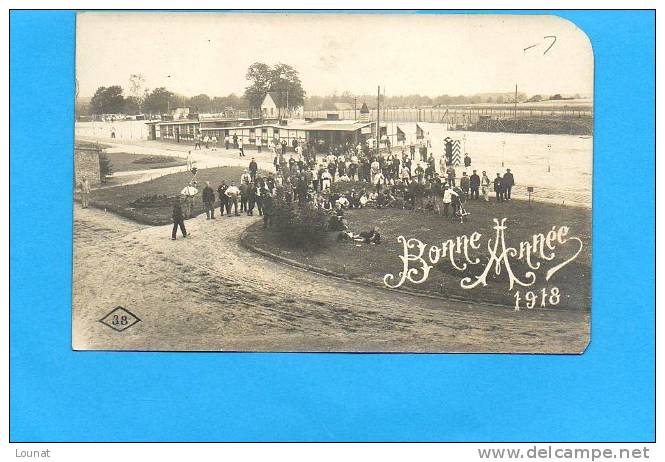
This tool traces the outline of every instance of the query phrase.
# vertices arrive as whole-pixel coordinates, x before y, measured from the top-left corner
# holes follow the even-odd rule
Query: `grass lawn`
[[[143,183],[93,190],[90,197],[91,206],[109,210],[138,222],[153,225],[160,225],[172,223],[172,215],[173,199],[188,184],[192,176],[190,172],[183,172],[166,175]],[[218,167],[198,170],[196,179],[199,185],[199,191],[194,200],[194,215],[204,213],[201,197],[201,193],[206,181],[210,181],[215,193],[221,181],[225,180],[227,184],[233,180],[237,185],[245,168],[239,167]],[[134,202],[141,199],[140,203]]]
[[[591,213],[589,209],[534,202],[530,208],[526,201],[513,200],[507,203],[473,201],[465,205],[471,214],[469,222],[462,224],[429,212],[424,213],[394,209],[372,209],[352,210],[345,213],[351,231],[358,232],[379,226],[383,242],[379,246],[336,240],[337,233],[329,233],[326,247],[317,251],[306,251],[284,247],[273,232],[264,230],[260,222],[250,226],[245,236],[245,242],[292,260],[354,278],[364,278],[383,285],[383,276],[390,272],[397,277],[403,266],[399,257],[403,254],[403,245],[396,239],[401,235],[407,238],[416,238],[426,244],[441,246],[443,241],[463,235],[469,236],[475,231],[482,233],[479,250],[470,249],[470,255],[479,257],[481,262],[468,268],[465,272],[456,271],[446,258],[435,264],[426,281],[420,284],[405,282],[402,288],[475,301],[484,301],[514,306],[515,302],[514,294],[519,288],[524,310],[526,292],[531,291],[540,294],[544,287],[549,292],[554,285],[561,291],[560,303],[550,308],[585,310],[590,307],[591,261]],[[493,218],[507,218],[506,245],[519,248],[520,241],[531,241],[534,234],[545,234],[555,226],[569,226],[569,236],[579,237],[583,244],[580,254],[546,283],[545,271],[572,256],[580,246],[570,241],[555,248],[556,258],[551,262],[542,260],[541,269],[535,271],[537,278],[535,285],[526,289],[516,285],[510,292],[505,266],[498,277],[491,269],[486,285],[467,290],[460,288],[460,280],[466,276],[477,276],[484,270],[489,259],[487,240],[495,238]],[[521,261],[511,260],[511,266],[515,275],[523,280],[527,267]]]
[[[112,165],[113,172],[120,172],[141,170],[156,169],[160,168],[181,166],[186,165],[186,160],[170,156],[161,156],[136,154],[121,152],[107,153],[106,154],[110,160]]]

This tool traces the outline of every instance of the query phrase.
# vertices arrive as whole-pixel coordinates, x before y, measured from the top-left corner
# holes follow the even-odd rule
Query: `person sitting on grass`
[[[350,203],[347,197],[343,195],[342,195],[336,200],[336,204],[337,204],[343,209],[348,209],[350,205]]]
[[[341,206],[339,204],[335,204],[335,209],[329,219],[328,229],[331,231],[342,231],[347,229],[348,227],[347,221],[344,217],[344,213]]]
[[[354,239],[355,241],[361,240],[365,243],[370,244],[381,244],[381,237],[379,233],[379,228],[374,226],[371,230],[362,232],[358,234],[358,238]]]
[[[368,206],[375,207],[377,202],[378,194],[378,193],[372,190],[368,195],[368,200],[366,206]]]
[[[364,189],[359,198],[359,208],[363,208],[367,206],[369,199],[367,192]]]

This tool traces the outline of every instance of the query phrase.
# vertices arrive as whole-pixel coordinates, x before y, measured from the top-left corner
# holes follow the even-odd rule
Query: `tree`
[[[124,106],[124,99],[122,95],[122,87],[118,86],[112,86],[108,87],[99,87],[90,101],[90,109],[93,114],[111,114],[122,113]]]
[[[211,105],[211,100],[209,96],[205,94],[200,94],[190,98],[188,102],[188,105],[193,112],[197,113],[202,112],[206,112],[210,111]]]
[[[144,104],[144,112],[152,114],[154,113],[159,114],[165,113],[168,111],[170,102],[175,95],[164,87],[155,88],[155,89],[145,97]]]
[[[267,92],[275,92],[277,101],[274,102],[280,107],[288,107],[290,109],[304,105],[304,101],[306,94],[301,82],[298,71],[290,65],[279,63],[271,67],[263,63],[258,62],[251,65],[247,70],[246,78],[250,83],[245,92],[245,97],[249,103],[251,109],[259,109]]]
[[[561,94],[554,94],[548,99],[553,100],[561,100],[563,99]]]
[[[305,92],[302,85],[298,72],[290,65],[279,63],[273,67],[271,74],[270,87],[270,91],[278,91],[281,96],[281,101],[277,104],[281,107],[295,108],[304,105]]]
[[[255,62],[247,69],[246,78],[250,83],[245,90],[245,97],[249,103],[251,109],[259,109],[266,94],[270,89],[271,79],[271,67],[261,62]]]
[[[132,115],[140,113],[142,104],[140,99],[135,96],[127,96],[124,101],[123,113]]]
[[[526,101],[528,102],[538,102],[542,101],[542,96],[538,94],[533,96]]]

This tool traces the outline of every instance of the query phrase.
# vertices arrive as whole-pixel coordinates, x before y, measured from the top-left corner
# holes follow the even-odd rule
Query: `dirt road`
[[[446,302],[364,286],[311,273],[268,260],[241,247],[238,236],[256,218],[244,216],[206,220],[204,215],[186,222],[190,237],[171,242],[169,226],[147,227],[101,211],[76,207],[74,231],[73,347],[79,349],[161,350],[320,351],[507,352],[580,352],[585,348],[588,331],[588,314],[559,311],[515,311],[511,309],[456,302]],[[142,321],[123,332],[116,332],[98,321],[119,304],[138,316]]]

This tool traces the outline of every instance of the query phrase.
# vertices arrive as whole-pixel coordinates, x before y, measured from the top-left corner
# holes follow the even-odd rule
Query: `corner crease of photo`
[[[587,35],[571,21],[554,15],[410,13],[386,11],[350,13],[328,12],[253,12],[85,12],[77,14],[74,124],[72,346],[74,350],[276,352],[581,354],[590,343],[594,89],[594,53]]]

